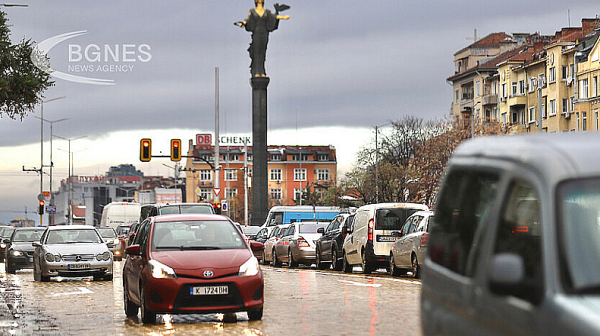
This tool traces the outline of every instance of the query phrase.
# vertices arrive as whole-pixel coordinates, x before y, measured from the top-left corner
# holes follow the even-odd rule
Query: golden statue
[[[264,0],[255,0],[255,8],[251,9],[247,17],[244,21],[233,23],[240,27],[245,27],[246,30],[252,32],[252,41],[248,50],[252,61],[250,67],[252,76],[257,77],[266,77],[265,65],[266,53],[269,32],[276,30],[280,19],[287,20],[291,17],[288,15],[279,15],[279,13],[290,8],[289,6],[285,5],[274,4],[276,13],[274,14],[269,10],[264,8]]]

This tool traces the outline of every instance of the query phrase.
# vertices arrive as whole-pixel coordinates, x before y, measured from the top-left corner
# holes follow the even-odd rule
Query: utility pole
[[[220,202],[220,154],[219,131],[219,69],[217,66],[215,69],[215,179],[214,190],[218,190],[217,191],[214,198],[215,202]]]

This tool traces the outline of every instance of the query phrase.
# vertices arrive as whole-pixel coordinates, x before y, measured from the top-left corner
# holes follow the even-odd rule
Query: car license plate
[[[377,236],[377,241],[380,242],[395,242],[398,238],[399,237],[389,236]]]
[[[191,287],[190,292],[191,290],[191,295],[224,295],[228,294],[228,286],[204,286],[200,287]]]
[[[89,269],[91,267],[90,264],[86,263],[81,263],[79,264],[69,264],[68,267],[69,270],[85,269]]]

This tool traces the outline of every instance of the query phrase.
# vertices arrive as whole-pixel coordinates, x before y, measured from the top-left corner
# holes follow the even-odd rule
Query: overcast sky
[[[55,44],[48,54],[52,69],[65,74],[112,81],[113,85],[98,85],[55,79],[56,84],[44,94],[47,99],[66,96],[44,105],[44,118],[49,120],[70,119],[54,124],[53,133],[65,138],[87,137],[71,143],[77,175],[101,175],[112,165],[131,163],[147,174],[172,174],[170,161],[153,159],[151,163],[141,163],[138,158],[139,138],[153,138],[154,151],[167,151],[169,138],[182,138],[185,144],[198,133],[214,133],[215,87],[215,67],[219,67],[221,134],[249,134],[251,130],[251,96],[248,48],[250,33],[232,24],[246,17],[254,1],[156,1],[148,0],[118,1],[36,1],[15,1],[30,6],[26,8],[0,8],[8,14],[13,42],[29,37],[38,43],[62,34],[78,32],[82,34]],[[450,107],[452,91],[445,78],[453,74],[453,54],[470,43],[475,27],[480,38],[494,32],[551,34],[563,27],[580,25],[582,17],[595,17],[600,8],[597,1],[506,1],[502,2],[442,1],[407,2],[394,0],[371,1],[343,0],[287,0],[291,20],[281,22],[278,30],[270,34],[265,71],[271,80],[268,90],[268,144],[305,145],[332,145],[337,148],[340,168],[345,171],[352,165],[355,150],[372,139],[373,127],[411,114],[428,119],[446,117]],[[0,211],[35,209],[40,176],[21,170],[40,166],[40,122],[40,107],[22,121],[0,118]],[[55,182],[67,177],[67,142],[54,138]],[[49,128],[44,126],[44,161],[49,162]],[[0,212],[0,223],[24,214]],[[113,54],[118,50],[118,60],[104,51],[107,44]],[[44,190],[48,190],[48,178],[44,177]],[[266,1],[266,7],[273,10],[273,2]]]

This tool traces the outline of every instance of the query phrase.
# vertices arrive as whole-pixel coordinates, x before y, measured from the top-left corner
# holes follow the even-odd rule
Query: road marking
[[[357,282],[346,280],[339,280],[337,281],[341,282],[357,286],[372,287],[381,287],[381,284],[368,284]]]
[[[63,295],[67,295],[86,294],[90,294],[94,292],[85,287],[78,287],[76,288],[80,290],[78,292],[74,292],[58,293],[53,294],[54,297]]]

